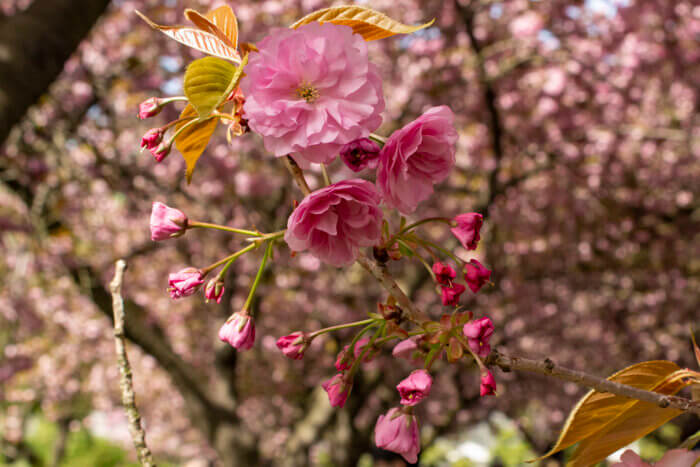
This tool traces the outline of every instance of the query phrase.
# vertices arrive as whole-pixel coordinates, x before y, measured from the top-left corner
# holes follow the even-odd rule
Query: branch
[[[537,373],[571,382],[594,389],[599,392],[610,393],[629,398],[652,403],[663,408],[673,408],[700,415],[700,404],[682,397],[665,395],[656,392],[643,390],[632,386],[622,384],[582,372],[561,367],[548,358],[541,361],[518,357],[509,357],[495,352],[487,359],[486,363],[498,366],[504,371],[517,370]]]
[[[143,466],[155,467],[151,452],[146,444],[145,433],[141,425],[141,418],[135,402],[135,394],[133,388],[132,373],[126,351],[126,345],[124,329],[124,303],[121,295],[121,291],[126,262],[122,260],[117,260],[114,278],[110,284],[110,288],[112,295],[112,303],[114,318],[114,327],[115,347],[117,355],[117,360],[120,371],[120,386],[122,394],[122,400],[127,416],[129,424],[129,430],[136,449],[138,458]]]

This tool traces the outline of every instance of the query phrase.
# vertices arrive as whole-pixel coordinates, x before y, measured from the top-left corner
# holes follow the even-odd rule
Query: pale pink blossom
[[[295,160],[303,167],[311,163],[329,163],[335,158],[344,144],[367,136],[382,123],[381,113],[385,107],[381,79],[375,65],[369,63],[367,44],[359,34],[353,34],[351,27],[329,23],[321,24],[314,22],[295,29],[277,29],[257,44],[260,53],[252,54],[240,86],[245,96],[244,113],[252,130],[262,135],[266,149],[278,157],[294,153]]]
[[[168,278],[168,282],[169,286],[168,290],[172,299],[176,299],[194,294],[204,282],[201,271],[195,268],[189,267],[182,270],[176,273],[171,273]]]
[[[528,11],[518,16],[510,23],[509,28],[512,35],[517,38],[523,39],[536,36],[543,27],[543,21],[539,14],[533,11]]]
[[[429,395],[433,380],[427,370],[423,369],[419,369],[413,371],[410,375],[399,383],[396,387],[401,397],[400,403],[403,405],[412,406],[416,405]]]
[[[483,217],[480,213],[471,212],[455,216],[452,221],[455,227],[451,228],[451,231],[455,237],[459,240],[463,247],[468,250],[476,250],[480,237],[480,230],[483,224]]]
[[[328,380],[322,383],[322,387],[327,393],[331,407],[344,407],[352,387],[352,382],[347,380],[347,376],[343,373],[338,373]]]
[[[416,417],[412,414],[405,413],[399,408],[392,408],[384,415],[380,415],[375,426],[375,443],[379,448],[400,454],[408,463],[416,463],[418,459],[418,454],[420,451],[420,436],[418,424]]]
[[[467,339],[470,349],[481,358],[486,358],[491,351],[491,348],[489,342],[494,332],[494,326],[491,320],[487,317],[483,317],[467,323],[463,326],[463,334]]]
[[[290,248],[295,251],[307,250],[321,260],[335,266],[342,266],[350,264],[355,260],[359,248],[373,246],[379,242],[381,233],[382,212],[378,205],[380,198],[373,184],[361,179],[352,179],[339,182],[316,191],[305,197],[289,218],[285,239]]]
[[[181,211],[175,208],[171,208],[164,204],[159,202],[153,202],[150,220],[151,239],[154,241],[160,241],[165,240],[183,235],[187,229],[188,220],[187,216]]]
[[[472,259],[470,262],[465,264],[464,271],[465,271],[464,278],[467,284],[472,291],[476,293],[486,284],[490,281],[491,271],[485,267],[476,259]]]
[[[412,213],[420,202],[426,200],[433,192],[433,185],[446,179],[455,164],[455,146],[458,136],[453,123],[454,115],[447,105],[431,108],[418,118],[391,135],[381,152],[377,175],[377,183],[385,203],[405,214]]]
[[[227,343],[239,351],[251,349],[255,340],[255,328],[253,320],[249,315],[241,312],[237,312],[232,315],[220,329],[218,335],[220,340]]]

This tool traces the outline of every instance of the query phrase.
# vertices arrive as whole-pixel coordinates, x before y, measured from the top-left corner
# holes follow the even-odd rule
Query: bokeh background
[[[107,288],[117,257],[129,261],[125,289],[136,393],[151,447],[162,465],[364,465],[404,465],[401,459],[372,445],[375,417],[397,402],[394,387],[411,369],[385,354],[366,365],[344,410],[331,410],[319,383],[332,375],[335,355],[349,334],[319,339],[301,362],[284,359],[273,344],[278,336],[297,330],[311,330],[364,316],[386,295],[359,266],[336,271],[304,253],[291,258],[286,248],[279,248],[256,301],[258,338],[253,350],[239,354],[217,341],[218,326],[244,302],[259,257],[243,258],[230,271],[223,303],[206,305],[200,296],[173,302],[165,291],[167,274],[188,265],[204,267],[240,247],[240,240],[221,233],[197,231],[159,245],[149,240],[148,217],[154,199],[180,208],[192,218],[267,231],[283,229],[293,201],[301,198],[281,164],[265,153],[259,137],[250,133],[227,144],[222,126],[198,163],[191,186],[184,182],[184,162],[176,151],[160,164],[138,150],[142,133],[177,117],[177,105],[147,122],[135,119],[137,104],[149,96],[181,95],[183,69],[199,54],[150,29],[132,11],[138,9],[160,24],[182,24],[184,7],[205,11],[220,3],[202,1],[0,0],[0,460],[1,465],[117,466],[135,462],[121,406]],[[497,325],[493,343],[504,353],[542,358],[603,376],[640,361],[665,358],[694,369],[689,328],[700,320],[700,129],[698,122],[700,7],[691,0],[503,0],[373,0],[370,6],[411,25],[436,17],[434,26],[414,34],[370,43],[371,58],[382,71],[387,108],[380,134],[387,135],[435,104],[453,108],[459,133],[456,169],[416,214],[421,217],[479,211],[487,218],[476,257],[493,270],[494,286],[463,297],[463,304],[479,316],[489,315]],[[478,398],[478,373],[466,365],[437,365],[433,395],[419,409],[423,439],[422,465],[517,465],[552,446],[571,406],[586,392],[581,387],[532,375],[496,372],[501,397]],[[313,10],[332,5],[322,0],[272,1],[239,0],[232,4],[240,22],[241,40],[255,42]],[[421,265],[404,260],[391,266],[412,299],[435,316],[441,311],[434,287]],[[681,417],[641,442],[642,454],[652,459],[700,428],[698,418]],[[464,258],[472,257],[440,228],[429,234]],[[335,180],[350,175],[338,160],[329,168]],[[541,464],[560,465],[566,453]],[[317,187],[321,176],[312,170],[310,180]]]

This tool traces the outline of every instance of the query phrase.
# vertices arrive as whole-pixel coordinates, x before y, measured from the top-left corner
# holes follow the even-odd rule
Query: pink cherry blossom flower
[[[481,374],[480,387],[480,396],[495,395],[497,387],[495,379],[490,371],[487,370]]]
[[[172,299],[176,299],[194,294],[204,282],[201,271],[195,268],[189,267],[182,270],[176,273],[170,273],[168,280],[169,286],[168,290]]]
[[[418,346],[418,341],[421,336],[413,336],[398,343],[392,350],[392,355],[396,358],[401,358],[407,360],[415,365],[419,365],[422,361],[420,357],[421,352]]]
[[[380,146],[376,143],[368,138],[360,138],[343,146],[340,151],[340,157],[347,167],[354,172],[359,172],[366,168],[376,169],[378,162],[379,154],[381,150]]]
[[[209,281],[205,287],[205,293],[206,302],[209,302],[211,300],[215,301],[218,304],[220,304],[223,296],[224,290],[224,284],[222,280],[216,278]]]
[[[456,277],[456,273],[454,269],[448,265],[444,264],[440,262],[437,262],[432,265],[432,270],[435,275],[437,283],[442,285],[449,286]]]
[[[354,350],[354,358],[348,355],[350,344],[346,345],[339,353],[336,360],[335,366],[338,371],[343,371],[348,369],[352,366],[354,359],[359,358],[369,341],[369,338],[362,338],[355,343]],[[366,362],[371,360],[371,356],[368,352],[363,360]]]
[[[331,406],[334,407],[344,407],[352,387],[352,382],[347,380],[347,376],[343,373],[338,373],[330,379],[322,384],[323,389],[327,392]]]
[[[289,218],[287,231],[284,238],[291,249],[295,251],[309,250],[311,254],[324,261],[335,266],[343,266],[352,263],[357,255],[357,250],[361,247],[373,246],[379,242],[381,234],[382,211],[378,206],[380,199],[374,185],[362,179],[352,179],[339,182],[316,191],[305,197]]]
[[[391,135],[381,152],[377,175],[377,184],[385,203],[405,214],[412,213],[420,202],[428,198],[433,192],[433,185],[446,179],[455,164],[455,146],[458,136],[453,124],[454,115],[447,105],[431,108],[418,118]]]
[[[171,208],[160,202],[153,202],[150,220],[151,239],[154,241],[160,241],[165,240],[183,235],[186,230],[188,222],[187,216],[181,211],[175,208]]]
[[[416,463],[418,459],[418,454],[420,451],[420,437],[418,423],[416,417],[412,414],[403,413],[400,408],[392,408],[384,415],[380,415],[375,426],[375,443],[379,448],[394,452],[401,455],[408,463]]]
[[[491,320],[487,317],[483,317],[467,323],[463,326],[463,334],[467,339],[470,349],[481,358],[486,358],[491,351],[491,348],[489,342],[494,332],[494,326]]]
[[[535,36],[539,33],[543,26],[543,21],[539,14],[533,11],[528,11],[515,18],[508,27],[515,38],[524,39]]]
[[[491,271],[485,267],[476,259],[472,259],[470,262],[465,264],[465,272],[464,279],[471,290],[476,293],[486,284],[490,281]]]
[[[381,79],[375,65],[369,63],[367,44],[359,34],[354,34],[350,27],[328,23],[322,24],[314,22],[295,29],[276,29],[258,44],[259,53],[252,54],[240,86],[246,98],[243,109],[250,128],[262,135],[266,149],[279,158],[295,152],[294,159],[304,168],[309,163],[329,163],[334,159],[344,144],[367,136],[382,123],[381,113],[385,107]]]
[[[298,331],[289,335],[283,336],[278,339],[276,343],[277,346],[286,357],[296,360],[301,360],[308,345],[304,337],[304,333]]]
[[[396,387],[401,397],[400,403],[403,405],[412,406],[416,405],[429,395],[433,380],[427,370],[423,369],[419,369],[413,371],[410,375],[399,383]]]
[[[480,239],[480,235],[479,231],[483,224],[483,215],[473,212],[458,215],[452,221],[457,225],[450,230],[466,250],[475,250]]]
[[[442,292],[441,296],[442,300],[442,304],[445,306],[457,306],[461,295],[466,289],[466,287],[459,283],[455,283],[450,287],[442,287]]]
[[[612,467],[652,467],[652,465],[655,467],[689,467],[693,466],[700,456],[697,452],[683,449],[675,449],[667,451],[661,459],[654,464],[650,464],[642,460],[640,456],[628,448],[622,455],[619,463],[612,464]]]
[[[161,99],[154,97],[152,97],[147,99],[139,104],[139,110],[137,116],[140,119],[146,119],[154,116],[158,114],[162,110],[162,106]]]
[[[149,151],[158,147],[158,146],[162,141],[165,131],[161,128],[152,128],[147,131],[142,138],[140,147],[143,149],[148,149]]]
[[[251,349],[255,340],[255,328],[253,320],[249,315],[241,312],[237,312],[232,315],[220,329],[218,335],[220,340],[227,343],[239,351]]]

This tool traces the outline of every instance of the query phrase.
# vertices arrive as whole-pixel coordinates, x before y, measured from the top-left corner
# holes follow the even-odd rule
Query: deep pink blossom
[[[344,407],[352,387],[352,382],[347,380],[347,376],[343,373],[338,373],[330,379],[322,384],[323,388],[327,393],[331,406],[336,407]]]
[[[359,172],[366,168],[376,169],[378,162],[379,154],[381,150],[380,146],[375,142],[367,138],[361,138],[344,145],[340,151],[340,157],[347,167],[354,172]]]
[[[652,465],[655,467],[691,467],[700,457],[697,451],[691,451],[683,449],[675,449],[667,451],[661,459],[654,464],[650,464],[642,460],[640,456],[628,448],[622,455],[619,463],[612,464],[612,467],[652,467]]]
[[[376,245],[380,239],[381,233],[382,212],[378,205],[380,198],[373,184],[358,178],[339,182],[316,191],[305,197],[289,218],[285,239],[290,248],[295,251],[309,250],[311,254],[328,263],[337,266],[348,265],[355,260],[358,248]]]
[[[481,374],[480,385],[480,396],[495,395],[497,387],[495,379],[490,371],[487,370]]]
[[[294,153],[294,158],[302,167],[311,162],[328,163],[334,159],[344,144],[367,136],[381,124],[381,113],[385,107],[381,79],[375,66],[368,61],[367,44],[359,34],[353,34],[351,27],[327,23],[321,24],[315,22],[295,29],[276,29],[258,44],[259,53],[252,54],[240,86],[245,96],[244,113],[252,130],[262,135],[266,149],[278,157]]]
[[[483,317],[467,323],[463,326],[463,334],[467,339],[470,349],[481,358],[486,358],[491,351],[491,348],[489,342],[494,332],[494,326],[491,320],[487,317]]]
[[[219,330],[219,339],[240,351],[249,349],[253,346],[255,339],[255,328],[253,320],[249,315],[241,312],[237,312],[233,314]]]
[[[466,250],[475,250],[480,239],[480,229],[483,224],[483,216],[478,213],[473,212],[469,213],[461,214],[452,219],[456,226],[450,230]]]
[[[150,151],[157,163],[158,162],[162,162],[170,153],[172,149],[172,142],[169,141],[165,142],[165,141],[160,143],[157,147],[149,149]]]
[[[400,408],[392,408],[384,415],[380,415],[375,426],[375,443],[379,448],[394,452],[401,455],[408,463],[416,463],[418,459],[418,454],[420,451],[420,437],[418,423],[416,417],[412,414],[403,413]]]
[[[205,297],[207,302],[211,300],[215,301],[218,304],[220,304],[225,290],[223,280],[215,278],[209,281],[205,287]]]
[[[153,202],[150,220],[151,239],[154,241],[160,241],[165,240],[183,235],[186,230],[188,222],[187,216],[181,211],[175,208],[171,208],[160,202]]]
[[[146,119],[154,116],[158,114],[162,110],[162,106],[161,99],[154,97],[152,97],[147,99],[139,104],[139,108],[137,116],[140,119]]]
[[[168,288],[171,298],[176,299],[194,294],[204,282],[201,271],[195,268],[189,267],[175,273],[171,273],[168,278],[169,288]]]
[[[456,277],[456,273],[454,269],[448,265],[444,264],[440,262],[435,262],[432,267],[432,270],[435,276],[437,282],[442,285],[449,286]]]
[[[447,287],[443,286],[441,295],[442,301],[443,306],[454,306],[458,305],[461,294],[466,290],[466,287],[459,283],[455,283],[451,287]]]
[[[472,291],[476,293],[486,284],[490,281],[491,271],[485,267],[476,259],[472,259],[470,262],[465,264],[464,271],[465,271],[464,278],[467,284]]]
[[[304,338],[304,334],[298,331],[289,335],[283,336],[278,339],[276,343],[277,347],[281,350],[283,354],[289,358],[296,360],[301,360],[308,345]]]
[[[158,147],[158,145],[162,142],[165,131],[161,128],[152,128],[147,131],[142,138],[140,147],[143,149],[148,149],[149,151]]]
[[[350,344],[347,345],[338,353],[335,366],[338,371],[343,371],[349,369],[352,365],[354,360],[360,357],[365,347],[369,342],[369,338],[362,338],[355,343],[353,357],[348,355]],[[368,361],[372,358],[368,353],[365,357],[364,361]]]
[[[458,136],[453,124],[454,115],[447,105],[431,108],[418,118],[391,135],[381,152],[377,175],[377,184],[385,203],[405,214],[412,213],[420,202],[428,198],[433,192],[433,185],[446,179],[455,164],[455,146]]]
[[[410,375],[399,383],[396,387],[401,397],[400,403],[404,405],[412,406],[416,405],[429,395],[433,380],[427,370],[423,369],[419,369],[413,371]]]

